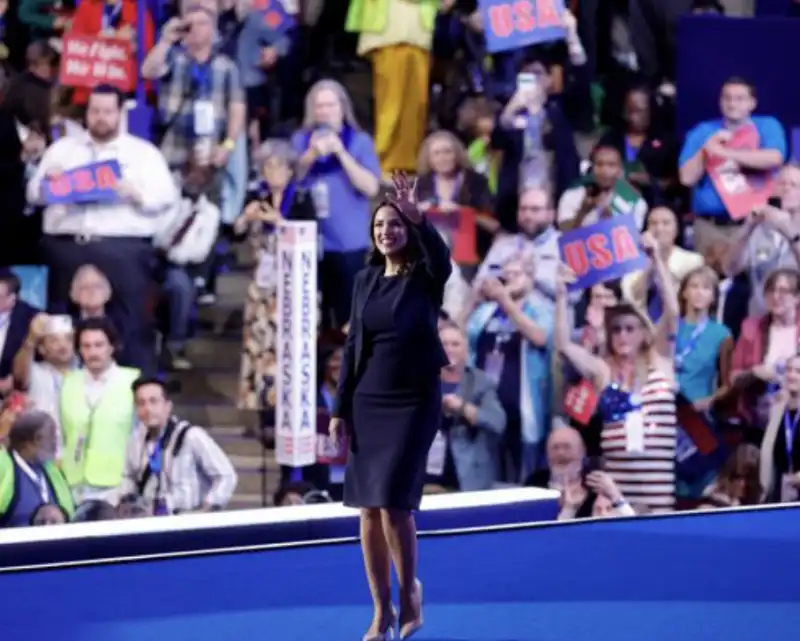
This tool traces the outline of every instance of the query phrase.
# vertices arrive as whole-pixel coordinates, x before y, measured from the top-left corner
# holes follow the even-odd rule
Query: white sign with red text
[[[315,222],[284,221],[278,224],[277,263],[277,293],[276,402],[276,459],[279,464],[297,467],[312,465],[316,462],[317,414],[317,329],[318,325],[317,286],[317,226]]]

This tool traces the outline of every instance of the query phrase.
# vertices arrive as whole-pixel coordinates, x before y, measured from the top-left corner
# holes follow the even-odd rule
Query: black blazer
[[[422,259],[407,276],[403,276],[404,282],[393,313],[401,340],[410,352],[416,356],[418,363],[415,367],[422,381],[427,376],[434,378],[449,361],[438,336],[438,322],[445,285],[452,271],[449,249],[438,232],[426,219],[418,225],[409,225],[410,232],[417,235],[422,252]],[[363,312],[370,295],[384,271],[384,266],[368,265],[357,274],[354,286],[347,339],[344,348],[337,392],[331,414],[335,417],[347,419],[351,417],[352,397],[364,364],[364,337]]]
[[[7,330],[5,343],[0,358],[0,378],[4,378],[12,372],[13,360],[16,354],[22,346],[28,334],[30,323],[40,310],[19,299],[15,305],[10,315],[10,320]]]

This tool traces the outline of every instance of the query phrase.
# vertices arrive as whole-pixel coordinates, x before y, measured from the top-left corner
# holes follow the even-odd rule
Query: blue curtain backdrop
[[[693,125],[702,120],[719,117],[719,92],[722,84],[729,76],[743,76],[757,87],[759,105],[757,113],[776,116],[784,125],[791,142],[791,130],[800,126],[800,84],[796,77],[795,61],[800,60],[800,19],[774,18],[738,19],[697,16],[686,16],[678,22],[677,55],[678,135],[682,138]]]

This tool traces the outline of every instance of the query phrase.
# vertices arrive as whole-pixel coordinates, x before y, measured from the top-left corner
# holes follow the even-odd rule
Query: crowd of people
[[[249,243],[255,259],[245,309],[238,407],[268,416],[276,403],[277,223],[282,220],[316,221],[319,231],[319,409],[330,414],[335,401],[355,279],[373,244],[372,213],[395,170],[415,175],[417,204],[450,247],[452,265],[439,331],[449,362],[441,371],[445,416],[427,460],[430,491],[472,491],[525,484],[560,489],[563,519],[795,501],[800,487],[800,357],[800,167],[790,164],[786,131],[780,121],[758,110],[757,86],[733,76],[720,87],[720,116],[695,125],[682,141],[675,135],[674,18],[684,12],[725,14],[725,1],[682,0],[656,18],[625,3],[563,11],[562,38],[489,55],[479,3],[459,0],[351,0],[346,16],[330,3],[277,0],[193,0],[137,5],[136,0],[22,1],[0,1],[4,85],[0,116],[0,194],[5,210],[0,225],[0,440],[0,527],[223,509],[238,481],[232,463],[206,430],[175,415],[163,373],[191,368],[192,316],[197,305],[214,304],[220,241]],[[560,235],[621,215],[634,216],[649,265],[641,271],[576,292],[559,250]],[[132,94],[112,85],[64,86],[58,79],[64,39],[77,35],[126,41],[144,49],[131,72],[147,105],[132,103]],[[285,472],[276,505],[341,499],[343,466],[319,464]],[[111,199],[53,202],[49,186],[80,166],[116,162],[121,170]],[[774,190],[744,218],[733,217],[716,184],[719,162],[733,176],[760,174]],[[45,310],[25,300],[15,267],[41,264],[49,270]],[[355,106],[341,78],[360,71],[365,59],[372,66],[372,110]],[[150,104],[156,114],[145,135],[134,131],[135,112]],[[665,46],[658,49],[634,30],[647,27]],[[730,144],[740,134],[756,141],[747,148]],[[359,119],[374,120],[374,135]]]

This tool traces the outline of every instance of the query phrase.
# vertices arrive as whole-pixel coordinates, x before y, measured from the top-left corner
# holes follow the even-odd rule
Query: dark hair
[[[112,346],[117,349],[119,341],[119,335],[112,321],[104,316],[102,317],[94,317],[81,320],[78,324],[75,331],[75,342],[76,348],[79,347],[83,333],[91,331],[98,331],[103,332]]]
[[[294,482],[290,482],[283,485],[277,490],[273,497],[273,504],[276,506],[280,506],[289,494],[296,494],[303,498],[310,493],[316,491],[316,489],[312,484],[305,481],[298,481]]]
[[[134,381],[131,386],[132,391],[135,395],[141,388],[152,385],[158,386],[161,390],[165,399],[169,399],[169,389],[165,381],[158,377],[154,376],[141,376]]]
[[[23,445],[34,442],[42,431],[48,427],[55,427],[55,422],[53,418],[49,413],[39,410],[23,411],[14,421],[11,426],[8,436],[9,446],[13,449],[17,450]]]
[[[19,277],[10,269],[4,268],[0,270],[0,284],[5,284],[11,294],[18,295],[21,289],[21,283]]]
[[[124,95],[119,89],[109,84],[99,84],[92,89],[90,97],[94,95],[111,95],[115,96],[118,108],[122,108],[124,101]]]
[[[792,292],[795,294],[800,293],[800,271],[794,268],[788,267],[781,267],[770,272],[764,282],[763,291],[765,293],[772,291],[775,287],[779,278],[783,277],[790,281],[794,291]]]
[[[753,98],[757,97],[756,89],[754,85],[748,80],[741,76],[735,76],[735,75],[727,78],[722,84],[721,91],[724,91],[725,88],[729,86],[742,86],[746,87]]]
[[[29,521],[29,525],[33,526],[37,525],[36,522],[41,512],[49,508],[54,508],[60,512],[64,519],[64,523],[69,523],[70,519],[67,513],[59,504],[55,503],[46,503],[39,506],[32,514]]]
[[[589,158],[590,162],[594,164],[596,155],[601,152],[611,152],[615,154],[619,160],[621,164],[624,160],[620,151],[617,147],[612,144],[608,143],[600,142],[592,149]]]
[[[374,242],[374,222],[378,212],[383,208],[387,207],[393,210],[397,213],[407,230],[407,245],[402,249],[403,265],[400,273],[407,274],[411,272],[416,264],[422,259],[421,241],[419,240],[418,233],[414,227],[408,223],[399,208],[389,201],[382,201],[374,210],[370,219],[369,235],[372,248],[368,254],[367,261],[368,265],[380,266],[385,264],[385,258],[376,248]]]
[[[26,50],[26,62],[28,66],[39,62],[44,61],[53,66],[57,65],[58,59],[58,53],[52,48],[47,40],[40,39],[34,41],[29,44]]]
[[[118,518],[117,510],[114,505],[102,500],[91,500],[81,504],[76,514],[75,519],[76,522],[88,522],[114,520]]]
[[[752,444],[742,443],[735,448],[721,468],[716,485],[727,494],[730,483],[738,477],[745,481],[745,487],[744,494],[741,500],[742,505],[754,505],[760,503],[762,492],[759,472],[760,466],[760,458],[759,449]]]
[[[648,229],[648,226],[653,213],[659,210],[665,210],[672,214],[676,225],[676,236],[674,242],[675,246],[683,247],[684,241],[684,229],[685,227],[683,217],[671,207],[665,204],[657,204],[648,210],[644,218],[642,230],[644,231]]]

